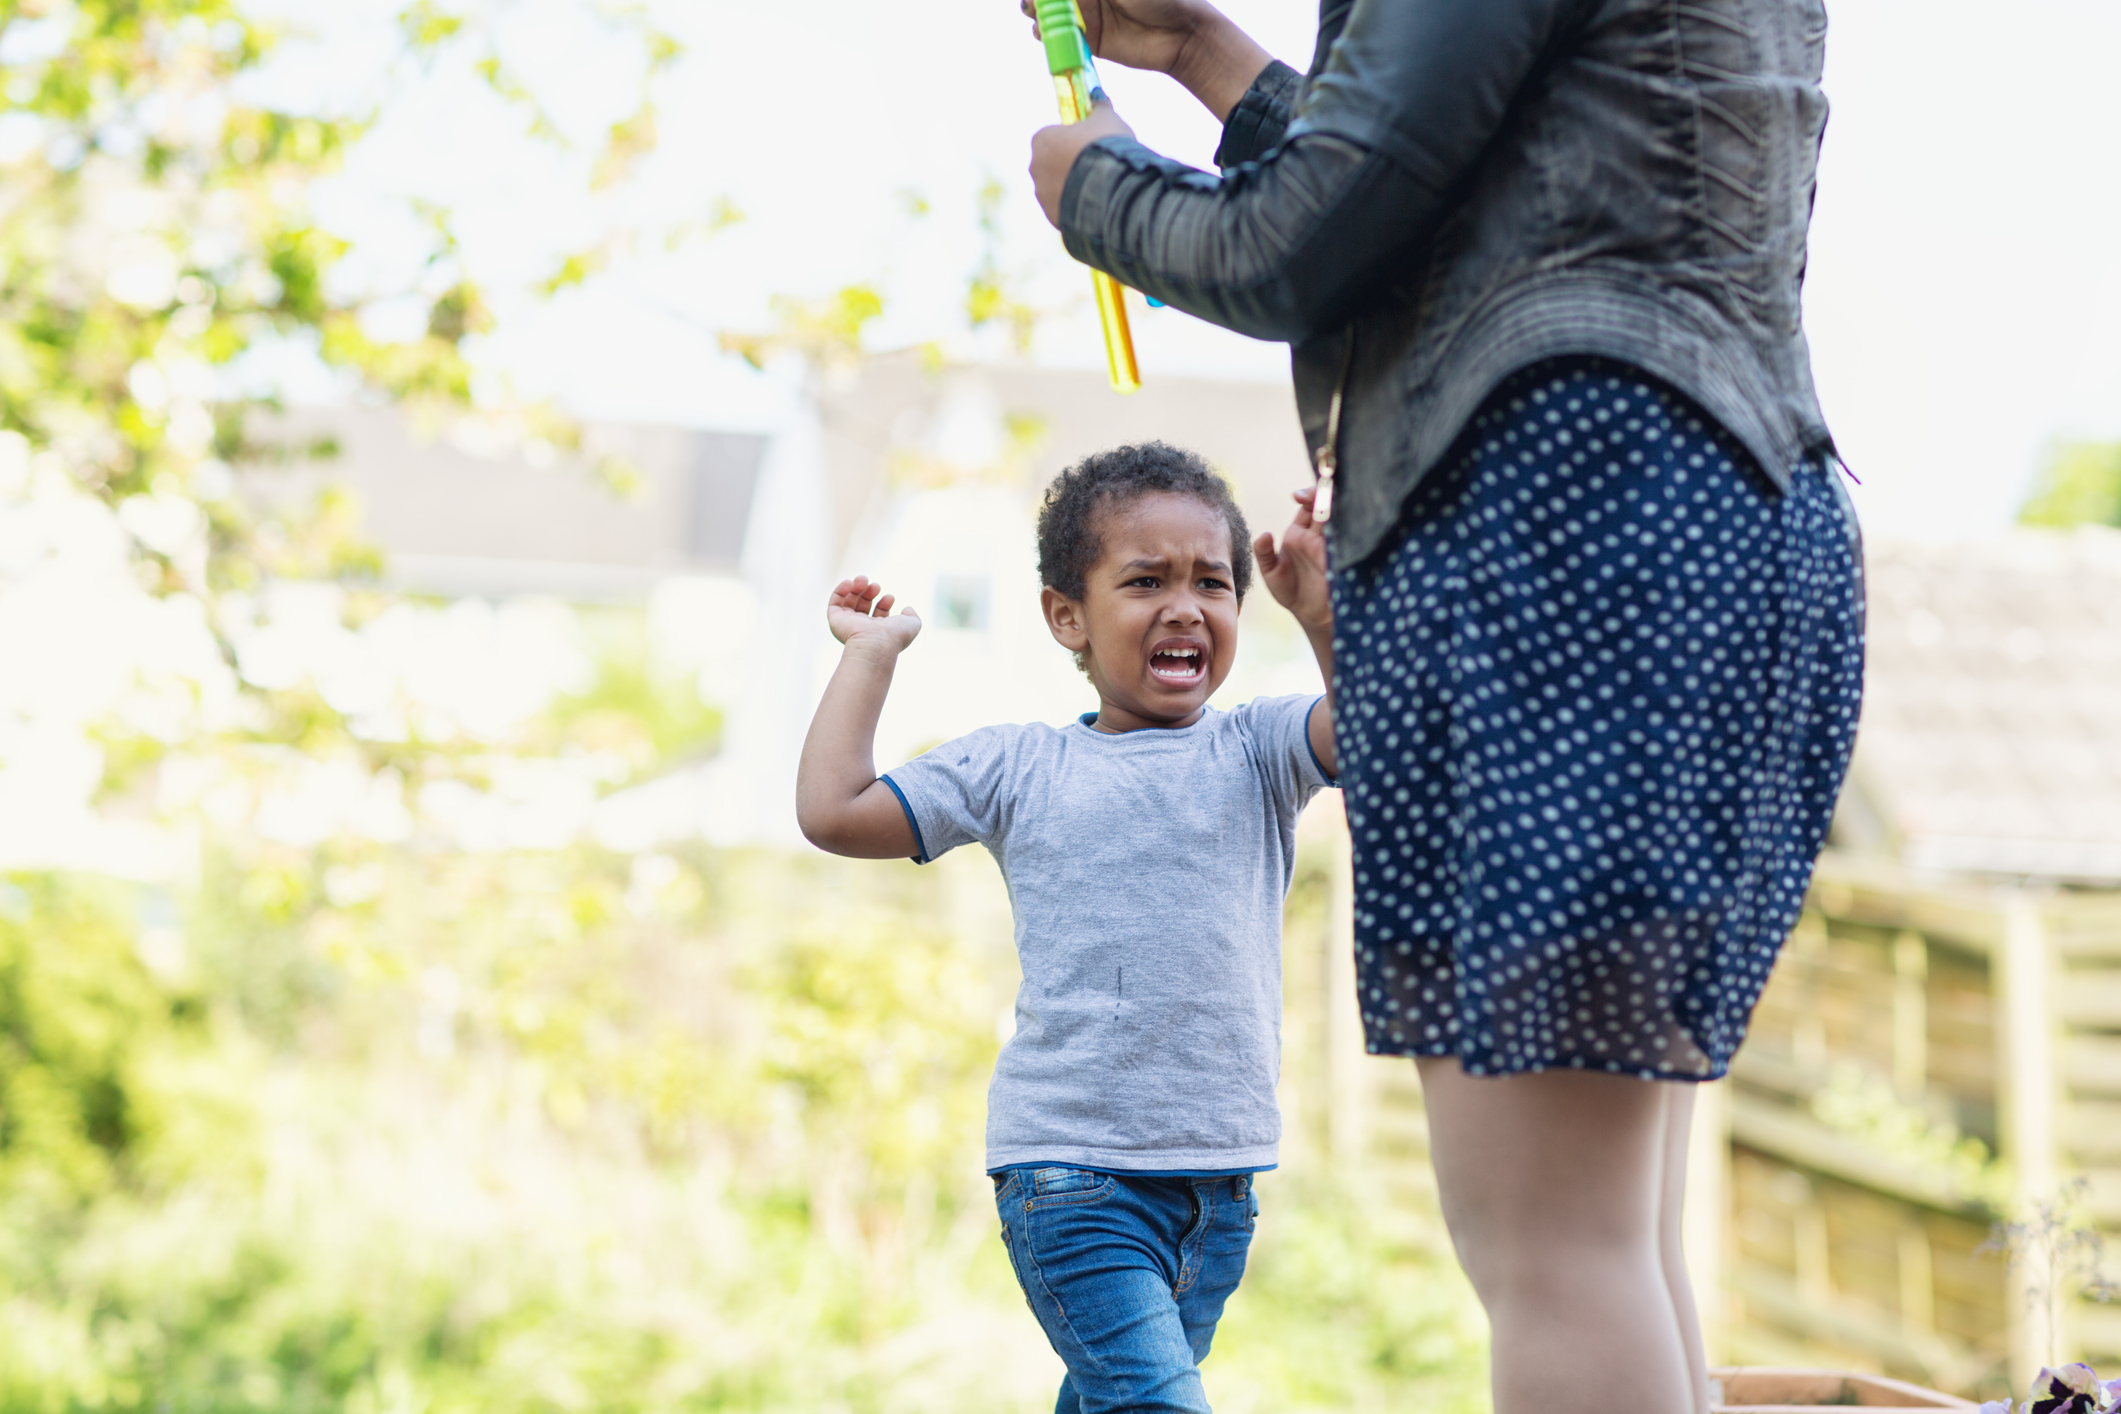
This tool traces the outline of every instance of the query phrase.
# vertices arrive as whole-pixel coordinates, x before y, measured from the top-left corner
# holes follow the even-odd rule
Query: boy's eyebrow
[[[1120,567],[1122,573],[1139,569],[1160,569],[1170,561],[1162,558],[1137,558]],[[1220,560],[1197,561],[1201,568],[1228,572],[1230,567],[1227,562]]]

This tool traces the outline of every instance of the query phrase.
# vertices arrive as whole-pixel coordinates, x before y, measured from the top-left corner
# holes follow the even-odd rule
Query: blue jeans
[[[1188,1179],[1121,1176],[1063,1166],[997,1175],[997,1203],[1012,1264],[1030,1306],[1067,1368],[1055,1414],[1210,1414],[1197,1366],[1208,1354],[1225,1302],[1242,1277],[1258,1209],[1251,1176]]]

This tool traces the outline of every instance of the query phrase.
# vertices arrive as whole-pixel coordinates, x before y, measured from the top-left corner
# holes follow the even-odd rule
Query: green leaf
[[[593,168],[590,183],[592,189],[603,189],[628,179],[643,158],[654,150],[657,142],[656,114],[653,104],[645,101],[631,116],[610,126],[604,150]]]
[[[2080,525],[2121,526],[2121,443],[2070,443],[2057,448],[2045,465],[2019,515],[2019,523],[2030,526],[2066,527]]]
[[[446,11],[432,0],[420,0],[399,13],[398,22],[408,44],[417,51],[431,51],[463,30],[466,21],[462,15]]]

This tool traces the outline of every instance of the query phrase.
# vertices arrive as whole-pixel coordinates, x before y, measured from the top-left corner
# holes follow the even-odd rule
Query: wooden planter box
[[[1747,1367],[1713,1369],[1710,1376],[1722,1384],[1722,1402],[1713,1406],[1721,1414],[1804,1414],[1824,1406],[1858,1406],[1867,1408],[1976,1410],[1977,1406],[1970,1401],[1879,1376],[1814,1370]]]

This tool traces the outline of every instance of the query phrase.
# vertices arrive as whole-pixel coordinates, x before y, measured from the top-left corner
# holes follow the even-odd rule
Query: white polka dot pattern
[[[1455,1056],[1474,1075],[1576,1067],[1658,1078],[1711,1079],[1723,1074],[1801,901],[1847,765],[1860,703],[1863,646],[1860,546],[1844,500],[1824,465],[1799,470],[1788,493],[1775,493],[1737,444],[1688,402],[1624,365],[1572,358],[1528,369],[1491,396],[1452,462],[1415,491],[1394,549],[1334,575],[1339,733],[1354,857],[1360,1005],[1371,1052]]]

